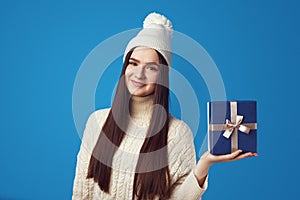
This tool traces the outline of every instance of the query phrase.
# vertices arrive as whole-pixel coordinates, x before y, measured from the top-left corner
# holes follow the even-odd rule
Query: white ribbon
[[[241,124],[243,120],[243,116],[239,115],[234,116],[235,118],[235,123],[231,122],[230,120],[226,119],[225,131],[223,135],[224,137],[229,138],[230,138],[231,134],[233,133],[235,129],[237,129],[244,133],[249,134],[249,133],[251,129],[245,125]]]

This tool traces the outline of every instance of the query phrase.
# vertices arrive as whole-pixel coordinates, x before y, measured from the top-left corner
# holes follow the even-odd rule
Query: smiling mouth
[[[131,80],[132,84],[137,87],[142,87],[146,85],[146,84],[134,81],[135,80]]]

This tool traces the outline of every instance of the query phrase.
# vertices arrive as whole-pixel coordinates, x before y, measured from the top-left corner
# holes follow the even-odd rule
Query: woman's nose
[[[144,79],[145,77],[145,70],[144,72],[145,67],[143,66],[139,66],[135,68],[135,76],[139,79]]]

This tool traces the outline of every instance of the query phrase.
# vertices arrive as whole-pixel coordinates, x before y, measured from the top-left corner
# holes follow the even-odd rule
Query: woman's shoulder
[[[170,128],[183,129],[189,129],[189,128],[188,124],[184,121],[180,119],[177,118],[171,114],[169,114],[169,126]]]
[[[110,110],[112,109],[110,108],[102,108],[104,109],[100,109],[95,111],[91,113],[88,119],[88,121],[95,120],[99,123],[100,123],[107,118],[108,115]]]
[[[84,134],[86,135],[90,135],[95,133],[93,132],[99,132],[102,127],[104,123],[105,122],[110,110],[110,108],[106,108],[104,109],[100,109],[95,111],[90,114],[87,120],[86,125],[85,132],[88,132]]]
[[[108,108],[104,108],[100,109],[94,111],[91,115],[99,116],[103,115],[108,114],[111,109],[109,106]]]
[[[106,108],[104,109],[96,110],[89,115],[84,132],[82,140],[82,145],[84,145],[88,151],[89,152],[91,153],[99,135],[102,127],[107,117],[110,110],[110,108]]]
[[[188,136],[192,136],[192,133],[190,128],[188,124],[182,120],[177,118],[170,114],[169,117],[169,138],[171,139],[175,137]]]

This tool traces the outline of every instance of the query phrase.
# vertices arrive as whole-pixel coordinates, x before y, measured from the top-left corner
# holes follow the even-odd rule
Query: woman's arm
[[[77,157],[76,171],[74,180],[73,189],[73,194],[72,199],[75,200],[91,199],[94,191],[94,181],[91,179],[87,179],[87,173],[90,160],[93,150],[101,129],[103,122],[106,118],[109,111],[109,109],[105,109],[103,110],[99,110],[92,113],[87,120],[83,135],[82,140],[79,151]]]
[[[92,195],[94,185],[93,180],[89,179],[86,178],[90,155],[87,151],[83,145],[81,145],[79,152],[77,156],[77,160],[76,171],[73,186],[73,191],[72,200],[89,200]]]
[[[90,199],[93,189],[93,184],[92,180],[86,178],[88,169],[89,162],[92,152],[91,144],[93,139],[93,133],[95,128],[97,124],[97,119],[96,121],[95,113],[91,114],[87,121],[84,132],[82,140],[79,151],[77,157],[76,170],[73,185],[73,189],[72,200],[85,200]]]
[[[208,185],[208,173],[211,166],[216,163],[233,161],[258,155],[255,153],[246,153],[240,155],[241,151],[239,150],[227,155],[213,155],[207,151],[201,157],[197,164],[196,164],[194,143],[193,136],[191,131],[187,125],[183,124],[179,130],[179,134],[174,140],[170,147],[170,162],[176,158],[175,167],[177,164],[176,173],[172,176],[175,181],[173,185],[173,190],[171,198],[173,200],[180,200],[184,199],[195,200],[199,200],[206,190]],[[175,166],[170,166],[172,172]]]
[[[197,200],[201,199],[202,196],[206,190],[208,186],[208,177],[206,176],[204,180],[202,185],[200,186],[195,175],[194,174],[194,170],[191,170],[190,172],[186,174],[175,182],[173,186],[173,190],[172,195],[170,199],[173,200],[179,200],[186,199],[193,200]]]
[[[242,150],[237,150],[230,154],[222,155],[214,155],[207,151],[201,157],[196,166],[194,173],[200,186],[203,185],[208,173],[209,169],[213,164],[221,162],[227,162],[239,160],[245,158],[256,156],[258,156],[258,154],[249,152],[244,154],[239,154],[242,153]]]
[[[207,175],[203,180],[203,184],[199,185],[197,178],[195,175],[196,165],[196,157],[194,143],[193,135],[190,129],[186,124],[181,121],[179,125],[173,122],[173,128],[171,129],[171,133],[175,133],[172,138],[168,144],[169,154],[169,164],[170,172],[172,180],[171,195],[171,200],[183,200],[181,199],[197,200],[201,197],[206,190],[208,184]]]
[[[100,132],[102,125],[108,114],[109,109],[102,110],[98,110],[91,114],[87,121],[84,132],[79,152],[77,157],[76,171],[73,186],[73,191],[72,200],[80,200],[91,199],[94,191],[94,183],[93,179],[86,179],[87,175],[90,158],[94,147]]]

